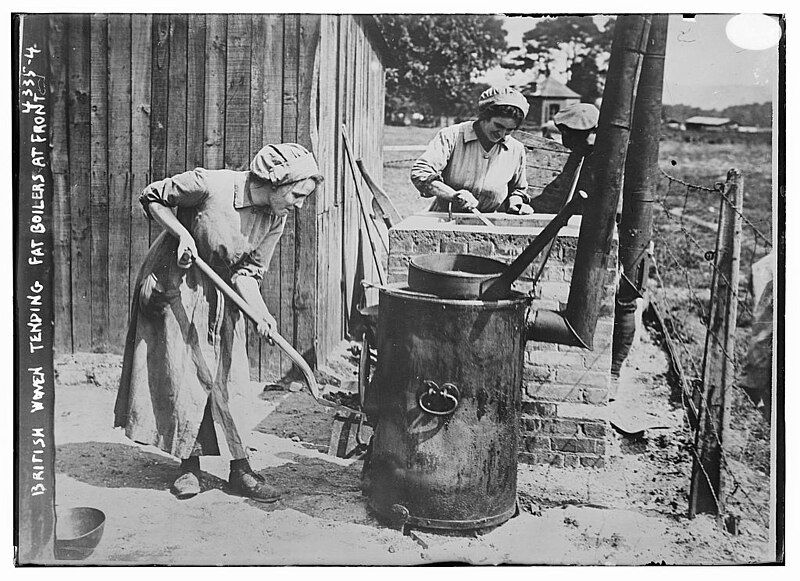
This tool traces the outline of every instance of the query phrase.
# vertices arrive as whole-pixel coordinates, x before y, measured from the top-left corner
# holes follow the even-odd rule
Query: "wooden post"
[[[740,170],[733,169],[728,172],[724,193],[721,201],[714,273],[712,279],[711,306],[703,365],[703,395],[695,444],[696,453],[692,473],[689,502],[689,516],[693,517],[698,513],[713,513],[720,517],[724,516],[726,487],[725,471],[722,466],[725,437],[730,415],[730,401],[729,392],[733,384],[735,371],[733,363],[737,312],[740,256],[742,229],[742,194],[743,182]]]

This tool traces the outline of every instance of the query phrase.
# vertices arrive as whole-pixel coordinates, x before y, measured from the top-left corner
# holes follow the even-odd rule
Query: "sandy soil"
[[[632,352],[621,379],[613,413],[653,427],[633,436],[615,435],[606,469],[572,469],[519,465],[519,516],[483,535],[455,536],[394,529],[371,514],[360,488],[361,459],[339,459],[326,453],[333,423],[331,410],[317,405],[306,391],[279,390],[255,383],[232,402],[250,428],[251,465],[285,493],[274,505],[263,505],[226,493],[228,457],[203,458],[204,492],[191,499],[179,502],[167,490],[176,474],[177,461],[154,448],[135,445],[110,426],[121,358],[111,355],[79,355],[57,360],[56,443],[57,500],[59,507],[92,506],[103,510],[107,517],[103,539],[85,564],[411,565],[449,562],[476,564],[727,564],[771,561],[766,529],[752,513],[734,503],[741,514],[738,535],[727,534],[709,517],[685,518],[690,466],[681,411],[670,402],[666,359],[646,335]],[[334,390],[352,389],[355,369],[347,351],[342,351],[324,377]],[[740,474],[763,495],[767,492],[766,477],[743,468]]]

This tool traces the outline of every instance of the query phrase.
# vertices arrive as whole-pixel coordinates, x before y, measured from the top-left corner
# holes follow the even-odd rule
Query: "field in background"
[[[430,201],[422,198],[410,180],[409,174],[413,161],[423,152],[426,145],[435,135],[439,128],[407,127],[384,125],[384,147],[401,146],[419,146],[418,150],[404,151],[398,151],[384,150],[384,158],[383,185],[401,215],[405,217],[426,209],[430,205]]]

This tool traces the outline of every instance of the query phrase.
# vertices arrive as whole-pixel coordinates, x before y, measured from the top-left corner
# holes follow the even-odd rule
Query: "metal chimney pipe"
[[[622,15],[617,18],[608,71],[598,125],[596,142],[593,153],[588,157],[578,188],[588,192],[590,198],[585,202],[568,302],[564,313],[536,312],[529,316],[526,338],[530,340],[553,342],[592,349],[594,332],[599,314],[600,305],[608,282],[607,272],[630,129],[636,79],[649,32],[651,17],[643,15]]]
[[[662,105],[663,82],[668,23],[668,14],[657,14],[652,16],[652,21],[638,85],[629,147],[625,167],[622,214],[619,229],[619,257],[622,273],[616,297],[611,374],[617,376],[629,352],[634,338],[636,299],[641,298],[647,279],[647,250],[651,241],[654,197],[657,176]]]

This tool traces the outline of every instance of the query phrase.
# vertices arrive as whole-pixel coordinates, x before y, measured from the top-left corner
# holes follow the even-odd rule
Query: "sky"
[[[720,109],[732,105],[771,101],[777,86],[777,47],[761,50],[747,50],[739,48],[729,40],[726,34],[726,25],[734,14],[699,14],[693,19],[687,19],[678,14],[670,16],[665,66],[665,83],[663,101],[667,104],[684,104],[710,109]],[[507,40],[509,46],[519,45],[524,32],[534,27],[538,19],[529,17],[505,17],[504,26],[508,33]],[[504,72],[494,71],[487,77],[487,82],[503,82]],[[525,75],[517,75],[508,82],[514,84],[528,80]]]

